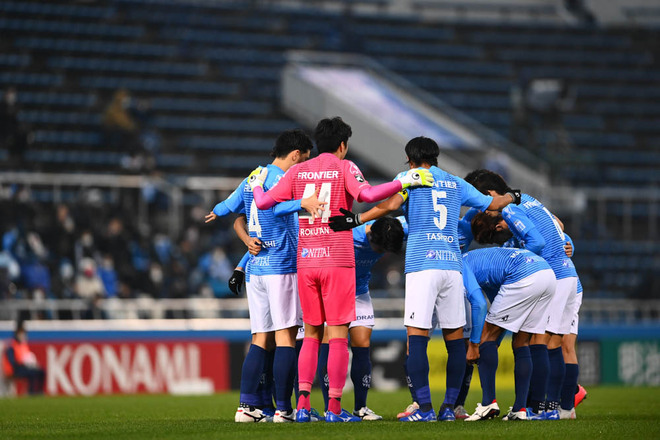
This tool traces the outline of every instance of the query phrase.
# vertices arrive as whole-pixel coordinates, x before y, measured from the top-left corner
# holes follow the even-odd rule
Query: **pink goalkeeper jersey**
[[[266,193],[276,201],[297,200],[308,197],[319,191],[318,200],[327,202],[321,217],[314,220],[307,213],[299,215],[298,268],[325,267],[355,267],[352,231],[334,232],[328,225],[330,216],[341,215],[340,208],[351,210],[354,201],[363,189],[369,186],[358,167],[349,160],[341,160],[331,153],[322,153],[317,157],[290,168],[277,185]]]

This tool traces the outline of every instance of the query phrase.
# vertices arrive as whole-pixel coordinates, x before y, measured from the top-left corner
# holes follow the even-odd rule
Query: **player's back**
[[[458,240],[458,224],[462,197],[460,179],[433,165],[430,170],[434,178],[434,183],[432,187],[416,187],[408,190],[408,200],[403,207],[408,225],[409,230],[408,245],[406,250],[405,273],[431,269],[457,270],[461,271],[462,265]]]
[[[541,257],[525,249],[493,247],[473,250],[464,254],[463,261],[469,267],[482,288],[490,298],[496,294],[501,285],[514,283],[542,270],[551,269],[548,263]]]
[[[257,256],[253,256],[250,260],[251,273],[255,275],[266,275],[296,273],[296,261],[297,233],[295,214],[280,216],[275,216],[273,207],[262,211],[257,208],[250,186],[246,184],[244,188],[244,195],[246,214],[248,222],[248,230],[251,237],[259,238],[263,247]],[[275,165],[269,164],[267,177],[264,183],[264,189],[268,190],[275,186],[284,175],[284,171]]]
[[[527,194],[523,194],[520,205],[510,205],[502,211],[503,217],[508,224],[516,222],[516,214],[517,210],[521,210],[532,221],[543,238],[545,243],[540,255],[547,261],[555,272],[557,279],[573,276],[577,276],[573,263],[566,255],[564,250],[565,238],[563,231],[550,212],[544,205],[533,197]]]
[[[340,208],[351,210],[353,203],[355,190],[353,195],[349,192],[349,188],[357,188],[368,185],[358,168],[350,161],[340,159],[331,153],[323,153],[316,157],[291,168],[292,192],[295,200],[312,196],[316,191],[320,201],[327,202],[320,218],[312,219],[311,214],[299,215],[299,240],[298,267],[355,267],[352,235],[351,231],[334,232],[329,226],[329,219],[331,215],[341,215]]]

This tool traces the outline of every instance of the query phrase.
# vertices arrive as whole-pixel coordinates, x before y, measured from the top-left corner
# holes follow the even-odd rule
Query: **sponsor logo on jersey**
[[[319,248],[302,248],[301,253],[301,258],[319,258],[330,257],[330,247],[321,247]]]
[[[357,181],[361,183],[363,183],[365,181],[364,177],[360,174],[355,174],[354,176]]]
[[[535,200],[531,201],[528,201],[522,204],[522,206],[528,209],[535,207],[541,207],[542,205],[539,201]]]
[[[458,260],[454,252],[448,251],[440,251],[430,249],[432,250],[427,250],[425,258],[431,260],[456,261]]]
[[[375,259],[359,259],[361,260],[356,259],[355,264],[356,262],[356,266],[370,267],[374,265],[377,260],[378,262],[378,258],[373,258]]]
[[[262,248],[268,248],[277,246],[277,242],[274,240],[269,240],[267,241],[262,241],[262,245],[261,243]]]
[[[269,266],[270,264],[270,256],[264,257],[253,256],[250,262],[251,265],[258,266]]]
[[[525,263],[530,264],[534,262],[536,260],[532,257],[526,257],[525,259]]]
[[[330,228],[328,227],[318,227],[314,228],[300,228],[299,231],[299,236],[312,236],[327,235],[331,233],[332,232]]]
[[[432,241],[443,241],[451,243],[453,243],[455,240],[453,236],[448,236],[441,233],[427,233],[427,240]]]
[[[521,220],[518,220],[514,221],[514,226],[515,226],[517,230],[521,232],[525,230],[526,228],[524,224]]]
[[[563,259],[562,264],[563,267],[574,267],[574,266],[571,260],[569,259]]]
[[[298,172],[298,179],[307,180],[332,179],[337,179],[339,176],[339,171],[335,170],[329,171],[305,172]]]

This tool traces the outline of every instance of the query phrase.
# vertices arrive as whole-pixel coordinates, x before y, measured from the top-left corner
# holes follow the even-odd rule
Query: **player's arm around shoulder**
[[[213,221],[220,217],[227,215],[230,213],[237,213],[244,212],[244,188],[247,183],[247,177],[238,186],[225,200],[217,204],[210,213],[205,216],[205,224]]]

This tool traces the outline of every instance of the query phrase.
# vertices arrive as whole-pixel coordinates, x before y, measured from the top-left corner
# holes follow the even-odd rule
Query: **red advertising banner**
[[[127,393],[149,393],[204,394],[228,390],[230,386],[230,364],[228,343],[224,341],[131,341],[123,342],[30,343],[30,348],[35,354],[38,362],[46,370],[46,381],[45,392],[50,395],[85,395]]]

